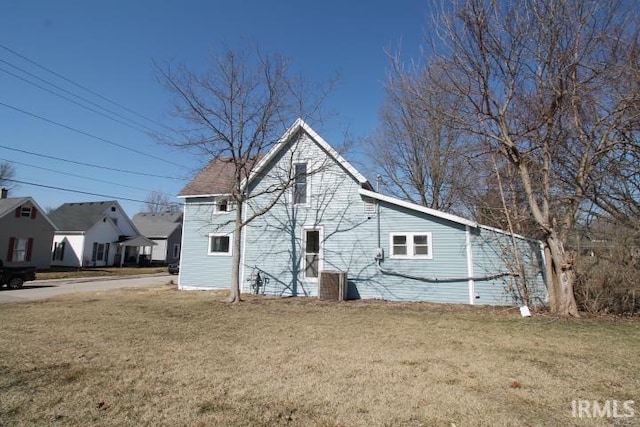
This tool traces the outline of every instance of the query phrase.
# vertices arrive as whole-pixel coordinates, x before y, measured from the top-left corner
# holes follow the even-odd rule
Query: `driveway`
[[[100,277],[92,278],[73,279],[43,280],[26,282],[22,289],[12,290],[3,287],[0,291],[0,304],[14,302],[31,301],[45,299],[59,295],[86,292],[99,292],[122,288],[143,288],[156,286],[166,284],[171,280],[171,276],[167,273],[136,276]]]

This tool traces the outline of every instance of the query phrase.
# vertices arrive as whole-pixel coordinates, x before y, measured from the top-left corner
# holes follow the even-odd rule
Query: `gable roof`
[[[120,206],[118,202],[114,200],[109,201],[87,202],[81,202],[65,203],[50,213],[49,216],[52,221],[57,227],[59,231],[87,231],[105,216],[107,207],[116,206],[123,215],[131,222]],[[137,228],[131,223],[133,230]]]
[[[467,226],[476,228],[480,225],[474,221],[433,209],[392,197],[364,189],[359,189],[359,193],[364,196],[389,203],[415,211],[425,213],[432,216],[450,221]]]
[[[318,134],[302,119],[298,118],[287,130],[274,147],[262,158],[251,172],[250,176],[243,182],[243,187],[265,168],[269,163],[281,150],[285,148],[290,139],[296,135],[301,130],[307,133],[315,143],[319,146],[338,162],[345,170],[363,186],[371,188],[367,179],[361,174],[341,155]]]
[[[36,203],[34,199],[30,197],[20,197],[16,198],[0,198],[0,218],[2,218],[8,214],[16,211],[14,210],[28,202],[34,206],[38,212],[38,214],[43,216],[50,225],[56,230],[58,229],[56,225],[40,206]]]
[[[227,159],[214,159],[201,170],[177,195],[181,198],[226,195],[232,192],[235,169],[234,164]],[[278,141],[265,156],[261,157],[249,175],[242,183],[242,188],[260,173],[279,152],[286,147],[288,142],[301,130],[307,133],[311,139],[332,157],[354,178],[363,186],[371,188],[367,179],[361,174],[342,156],[334,149],[318,134],[299,117],[293,125],[289,127]]]
[[[154,237],[163,238],[169,237],[172,233],[182,225],[183,212],[163,212],[161,213],[138,213],[131,219],[143,236],[150,238]]]

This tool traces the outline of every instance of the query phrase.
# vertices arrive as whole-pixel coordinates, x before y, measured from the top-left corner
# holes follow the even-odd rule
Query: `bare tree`
[[[10,183],[15,176],[15,169],[12,164],[6,161],[0,162],[0,187],[11,187]]]
[[[564,315],[578,315],[573,288],[575,274],[571,255],[564,249],[563,240],[574,225],[581,208],[588,201],[599,173],[612,169],[607,155],[620,147],[619,131],[627,128],[638,117],[632,107],[638,90],[629,82],[623,83],[631,74],[627,71],[637,50],[637,13],[632,2],[609,0],[518,0],[510,2],[483,0],[459,0],[443,12],[438,26],[440,49],[431,60],[441,64],[447,87],[465,100],[451,114],[460,129],[477,135],[485,141],[492,152],[498,153],[518,170],[517,178],[526,198],[529,211],[545,242],[551,311]],[[632,92],[616,90],[625,85]]]
[[[159,191],[152,191],[146,198],[141,211],[151,213],[172,212],[176,212],[180,210],[180,205],[176,202],[172,202],[170,196],[166,193]]]
[[[220,56],[212,55],[209,70],[201,74],[195,73],[183,65],[174,70],[171,66],[157,67],[159,79],[175,96],[175,115],[191,126],[180,133],[180,140],[171,143],[229,164],[233,170],[231,197],[235,211],[233,238],[233,252],[231,285],[229,301],[235,303],[240,302],[240,271],[241,235],[243,228],[253,220],[269,211],[286,191],[295,182],[296,176],[292,169],[282,172],[277,184],[258,192],[248,192],[244,186],[245,180],[252,175],[260,159],[275,145],[286,128],[296,116],[306,118],[316,113],[327,91],[318,87],[311,97],[308,85],[292,76],[287,60],[278,55],[264,55],[257,49],[248,48],[243,51],[225,50]],[[267,202],[254,209],[245,212],[245,201],[262,196]]]
[[[446,211],[461,212],[463,190],[470,184],[472,171],[469,164],[473,158],[464,134],[452,126],[448,113],[462,98],[434,83],[439,79],[436,68],[424,68],[414,64],[405,68],[397,54],[390,56],[390,71],[387,77],[385,102],[380,114],[381,123],[369,146],[369,153],[375,169],[380,172],[388,190],[395,195],[427,207]]]

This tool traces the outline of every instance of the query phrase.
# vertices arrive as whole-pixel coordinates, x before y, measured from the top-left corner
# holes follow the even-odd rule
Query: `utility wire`
[[[92,101],[67,90],[55,84],[45,80],[4,60],[0,59],[1,62],[15,68],[33,78],[52,86],[60,91],[64,92],[100,109],[144,128],[148,130],[143,130],[137,127],[110,116],[100,111],[94,109],[34,82],[1,67],[0,70],[20,80],[59,97],[67,101],[114,121],[143,133],[155,132],[155,129],[138,122],[102,106]]]
[[[80,175],[48,168],[34,165],[4,158],[0,158],[0,159],[11,163],[48,171],[59,174],[75,177],[92,181],[104,183],[132,189],[139,190],[147,192],[152,192],[153,190],[146,189],[138,187],[130,186],[100,179],[87,177]]]
[[[1,48],[38,67],[77,87],[98,97],[135,115],[165,129],[172,131],[173,130],[164,125],[139,113],[128,108],[123,105],[116,102],[64,76],[36,62],[13,50],[4,45],[0,44],[0,48]]]
[[[62,191],[75,193],[107,198],[109,199],[130,201],[134,202],[147,203],[147,201],[122,197],[108,195],[97,193],[82,191],[59,187],[24,181],[12,179],[5,179],[5,181],[34,186]]]
[[[106,143],[132,152],[175,166],[186,168],[186,166],[177,164],[153,155],[126,146],[115,142],[69,126],[35,114],[10,105],[0,102],[0,104],[6,108],[10,109],[55,125],[74,132]]]
[[[28,151],[11,147],[0,145],[0,148],[4,149],[23,153],[36,156],[60,161],[69,163],[101,169],[114,171],[124,173],[136,175],[168,179],[179,181],[187,181],[187,179],[184,179],[173,177],[159,175],[141,172],[125,170],[98,165],[82,162],[70,160],[62,158]]]

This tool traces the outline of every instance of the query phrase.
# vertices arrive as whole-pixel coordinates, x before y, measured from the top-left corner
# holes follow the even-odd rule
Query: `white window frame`
[[[26,218],[30,218],[32,216],[33,208],[29,206],[22,206],[20,209],[20,217]]]
[[[292,173],[292,177],[293,183],[292,185],[291,200],[294,206],[304,206],[309,207],[311,198],[311,176],[309,175],[309,171],[310,163],[307,161],[301,161],[293,163]],[[305,199],[304,203],[296,203],[296,189],[297,185],[296,178],[296,167],[299,165],[306,165],[306,171],[304,175],[305,181]]]
[[[207,252],[209,256],[231,256],[233,253],[233,233],[209,233],[207,243]],[[229,246],[227,252],[211,252],[211,245],[213,237],[227,237],[229,240]]]
[[[324,234],[324,230],[322,226],[303,226],[302,231],[302,248],[301,255],[302,253],[301,274],[303,280],[308,281],[314,282],[319,280],[320,274],[323,269],[323,264]],[[308,231],[318,231],[319,233],[318,271],[318,277],[306,277],[306,245],[307,241],[306,237]]]
[[[231,198],[229,197],[215,197],[214,200],[214,208],[213,212],[216,214],[226,214],[230,212],[231,212],[232,208]],[[221,211],[220,206],[223,201],[225,202],[226,210],[222,210]]]
[[[389,234],[389,257],[395,259],[433,259],[433,249],[432,232],[393,232]],[[407,251],[406,255],[398,255],[394,254],[394,246],[393,242],[395,236],[406,236],[406,241]],[[414,237],[417,236],[426,236],[427,238],[428,254],[425,255],[421,254],[415,254],[415,244]]]
[[[29,239],[27,238],[16,237],[14,240],[14,246],[13,248],[12,259],[8,261],[16,262],[23,262],[27,261],[28,243]]]

